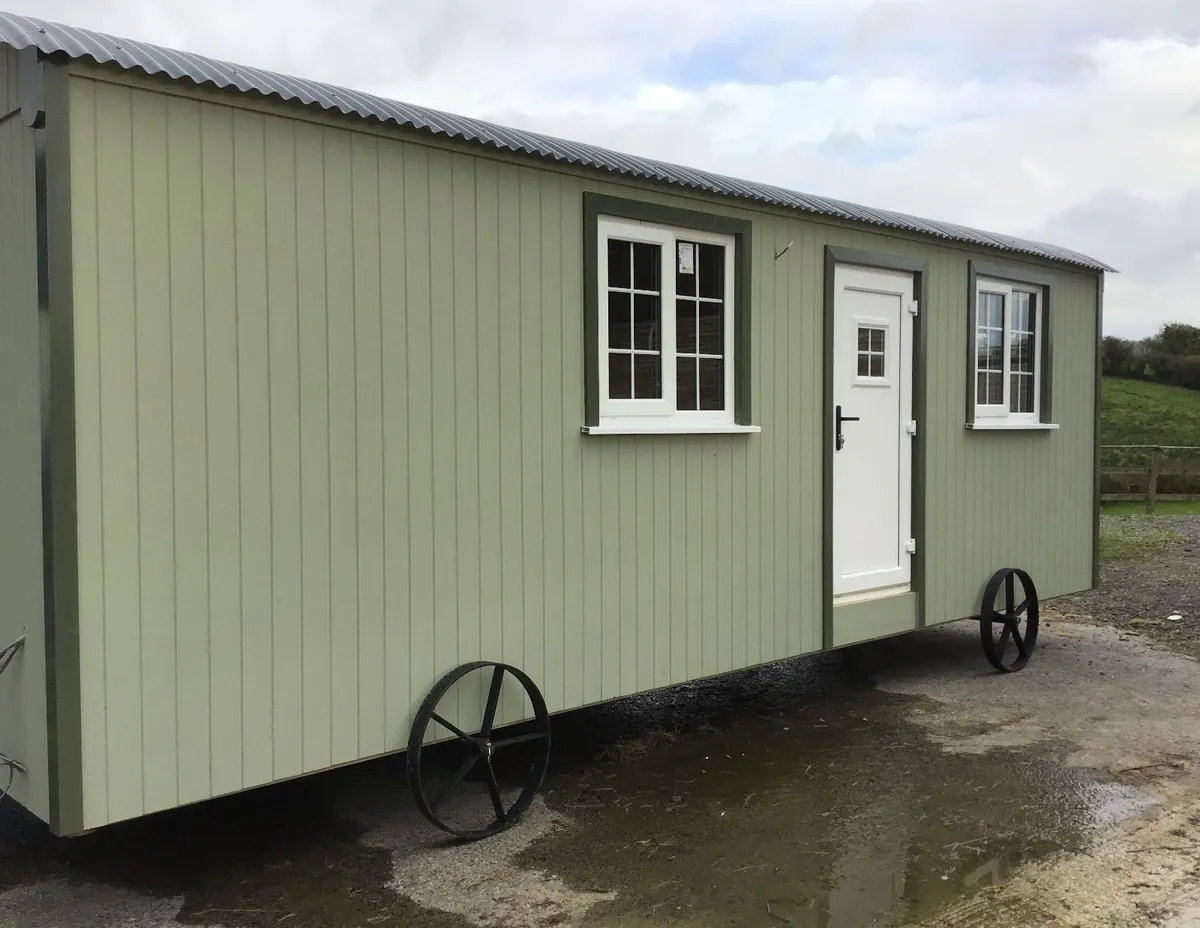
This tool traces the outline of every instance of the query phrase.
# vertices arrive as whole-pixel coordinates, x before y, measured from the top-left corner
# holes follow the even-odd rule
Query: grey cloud
[[[1082,251],[1095,255],[1117,267],[1122,273],[1136,277],[1162,279],[1186,272],[1200,259],[1200,223],[1195,219],[1200,213],[1200,186],[1166,203],[1155,202],[1118,190],[1104,191],[1083,202],[1052,217],[1036,232],[1035,237],[1052,241],[1070,241]]]

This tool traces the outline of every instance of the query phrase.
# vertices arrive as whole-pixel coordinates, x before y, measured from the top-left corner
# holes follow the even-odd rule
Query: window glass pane
[[[1030,334],[1014,332],[1012,336],[1011,357],[1011,370],[1016,371],[1033,373],[1033,355]]]
[[[722,304],[701,302],[698,307],[699,315],[699,354],[723,354]]]
[[[633,281],[635,289],[652,291],[656,292],[660,291],[661,267],[661,247],[655,244],[639,243],[634,243]]]
[[[677,409],[682,410],[693,410],[697,409],[696,359],[681,357],[677,359]]]
[[[700,297],[719,298],[724,297],[724,247],[710,244],[699,244],[697,251],[698,261],[697,274],[699,282],[699,293]]]
[[[1010,398],[1010,411],[1018,413],[1034,413],[1034,379],[1032,375],[1026,374],[1012,374]]]
[[[1003,331],[989,328],[980,330],[977,337],[978,348],[977,365],[980,370],[1003,370]]]
[[[629,399],[632,395],[632,381],[631,354],[609,353],[609,398],[614,399]]]
[[[608,287],[630,288],[631,283],[630,242],[611,238],[608,241]]]
[[[679,296],[696,296],[696,267],[697,247],[696,243],[681,241],[676,242],[676,268],[677,274],[676,291]],[[690,250],[690,267],[685,267],[680,262],[680,256],[687,257]]]
[[[705,410],[719,410],[724,408],[724,362],[720,359],[700,358],[699,363],[699,408]]]
[[[631,347],[631,312],[630,297],[629,293],[609,292],[608,329],[609,348],[616,349],[627,349]]]
[[[982,295],[987,307],[986,320],[986,324],[993,327],[1002,327],[1004,323],[1004,294],[986,293]]]
[[[864,353],[859,353],[857,360],[857,375],[863,377],[870,376],[870,356]]]
[[[869,356],[870,362],[870,376],[883,378],[884,374],[884,356],[881,354],[874,354]]]
[[[1024,331],[1028,329],[1029,294],[1017,291],[1013,293],[1012,297],[1013,301],[1012,306],[1012,327],[1014,331]]]
[[[881,353],[884,351],[885,339],[885,331],[882,329],[870,329],[870,348],[872,352]]]
[[[870,350],[870,329],[861,325],[858,329],[858,350],[862,351],[866,351]]]
[[[634,358],[634,397],[638,399],[662,398],[661,373],[661,354],[636,354]]]
[[[1003,405],[1003,372],[988,372],[988,378],[989,388],[987,401],[989,405]]]
[[[690,354],[696,352],[697,303],[693,300],[678,299],[677,304],[676,317],[676,350],[680,353]]]
[[[634,348],[639,349],[659,350],[660,346],[660,335],[661,331],[660,314],[661,297],[645,294],[634,294],[633,310]]]
[[[976,398],[975,402],[978,404],[986,404],[988,396],[987,374],[984,372],[977,373]]]

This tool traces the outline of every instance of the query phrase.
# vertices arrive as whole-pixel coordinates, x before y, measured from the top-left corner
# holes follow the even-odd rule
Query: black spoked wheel
[[[412,725],[407,754],[407,776],[417,808],[432,824],[458,837],[471,840],[486,838],[513,826],[527,810],[543,782],[549,761],[550,741],[549,716],[544,698],[530,677],[514,666],[486,661],[467,663],[446,674],[434,687],[420,707]],[[504,731],[494,727],[503,695],[507,714],[529,719]],[[514,703],[519,697],[525,703],[518,712]]]
[[[1039,625],[1039,602],[1035,586],[1028,573],[1018,568],[1005,568],[996,572],[985,588],[980,616],[981,642],[987,661],[999,671],[1008,673],[1021,670],[1031,657],[1036,645]],[[1021,590],[1019,598],[1016,587],[1020,580]]]

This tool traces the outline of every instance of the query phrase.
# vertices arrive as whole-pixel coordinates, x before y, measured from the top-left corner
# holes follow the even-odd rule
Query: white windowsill
[[[1029,422],[1010,422],[1001,418],[993,421],[987,419],[977,420],[973,423],[967,423],[966,428],[973,430],[1000,430],[1025,431],[1032,430],[1036,431],[1059,430],[1059,423]]]
[[[751,425],[686,424],[676,423],[677,424],[615,425],[581,426],[581,431],[588,435],[639,435],[698,434],[749,434],[761,432],[761,426]]]

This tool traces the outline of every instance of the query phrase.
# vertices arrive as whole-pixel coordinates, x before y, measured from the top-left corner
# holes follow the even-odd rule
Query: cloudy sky
[[[1106,332],[1140,338],[1171,319],[1200,324],[1200,0],[603,0],[287,0],[7,0],[10,10],[349,86],[404,100],[798,189],[1054,242],[1095,256],[1121,269],[1107,284]]]

